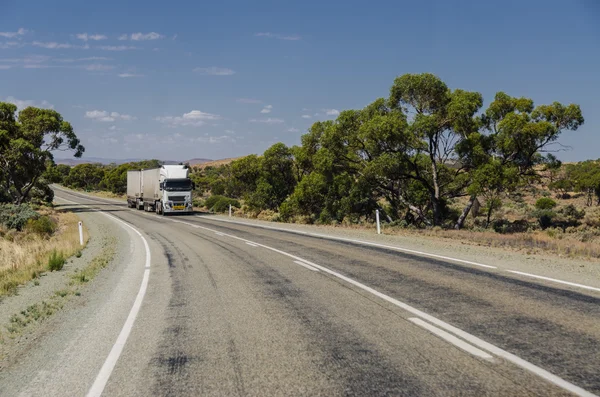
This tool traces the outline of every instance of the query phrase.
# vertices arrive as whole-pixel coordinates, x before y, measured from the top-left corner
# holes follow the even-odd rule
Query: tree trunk
[[[434,222],[435,227],[441,225],[441,214],[440,195],[440,191],[438,181],[438,171],[434,156],[431,154],[432,168],[432,172],[433,190],[432,199]]]
[[[412,211],[417,214],[417,215],[426,225],[431,226],[431,222],[427,219],[419,208],[411,204],[401,196],[398,196],[399,200]]]
[[[490,223],[491,216],[493,211],[494,207],[493,205],[489,205],[489,208],[487,213],[486,224],[485,228],[487,229],[489,227]]]
[[[454,227],[455,230],[458,230],[462,228],[466,219],[466,218],[470,212],[474,204],[476,199],[476,195],[471,195],[469,201],[463,210]]]

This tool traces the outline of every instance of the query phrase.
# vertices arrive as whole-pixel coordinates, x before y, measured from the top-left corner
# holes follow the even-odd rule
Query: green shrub
[[[63,252],[57,252],[55,249],[51,254],[48,261],[48,270],[53,271],[63,270],[62,269],[65,263],[65,259],[62,253]]]
[[[549,227],[553,226],[553,221],[557,214],[553,211],[548,209],[542,209],[534,212],[534,215],[538,220],[540,227],[544,230]]]
[[[8,204],[0,204],[0,224],[9,229],[14,229],[20,231],[22,230],[30,219],[37,219],[40,215],[32,209],[29,205],[25,204],[18,205]]]
[[[229,209],[229,205],[236,208],[240,208],[240,204],[238,200],[218,195],[213,195],[206,199],[204,203],[205,207],[215,212],[227,212]]]
[[[28,219],[25,229],[41,236],[50,236],[55,232],[57,227],[55,222],[47,216],[42,216],[36,219]]]
[[[578,210],[577,209],[573,204],[569,204],[569,205],[565,207],[558,211],[560,213],[564,215],[565,217],[570,218],[577,220],[582,220],[585,216],[585,211],[584,209]]]
[[[541,210],[550,210],[556,207],[557,203],[552,199],[548,197],[545,197],[538,199],[535,204],[536,209]]]

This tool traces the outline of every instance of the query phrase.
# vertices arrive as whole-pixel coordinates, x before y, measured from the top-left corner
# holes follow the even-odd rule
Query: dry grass
[[[47,269],[48,258],[53,251],[61,252],[65,257],[70,257],[82,249],[79,243],[78,223],[79,219],[75,214],[46,209],[39,212],[49,216],[57,222],[57,229],[53,236],[46,238],[32,233],[8,231],[4,237],[0,239],[0,296],[12,294],[18,286],[26,283],[32,279],[36,278]],[[84,226],[84,240],[86,243],[90,236]]]
[[[126,200],[128,195],[124,194],[117,194],[106,191],[98,191],[86,192],[88,191],[84,192],[89,195],[90,195],[103,198],[120,199]]]
[[[538,231],[525,233],[501,234],[493,231],[445,230],[432,229],[430,230],[385,230],[386,234],[417,235],[461,241],[464,244],[493,247],[522,251],[528,254],[555,254],[561,256],[593,259],[600,258],[600,242],[597,238],[593,238],[589,241],[578,241],[580,235],[567,233],[554,229],[546,231]]]

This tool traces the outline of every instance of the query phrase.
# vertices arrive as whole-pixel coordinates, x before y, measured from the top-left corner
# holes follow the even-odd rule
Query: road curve
[[[56,197],[86,205],[80,211],[103,210],[124,221],[141,232],[147,240],[152,258],[147,289],[130,333],[102,391],[106,396],[293,395],[420,395],[525,396],[591,395],[600,394],[600,294],[454,263],[379,248],[211,220],[209,216],[162,217],[132,210],[110,201],[59,190]],[[76,357],[87,364],[84,372],[75,365],[51,360],[44,364],[44,371],[64,371],[58,383],[73,378],[72,394],[48,377],[44,388],[39,387],[39,368],[25,359],[0,376],[0,395],[81,395],[81,390],[90,390],[115,343],[140,288],[145,269],[139,237],[130,230],[132,264],[124,268],[133,274],[123,280],[111,280],[128,291],[114,317],[107,308],[113,300],[102,287],[90,292],[91,305],[111,327],[103,338],[111,341],[86,347],[79,343],[56,342],[52,334],[71,335],[78,326],[90,326],[86,318],[69,319],[67,330],[59,326],[46,337],[55,341],[58,357]],[[24,382],[10,383],[11,375],[38,371]],[[459,329],[464,335],[444,329],[419,313]],[[550,379],[509,358],[514,357],[555,377]],[[475,339],[487,342],[499,351],[477,344]],[[117,275],[122,269],[108,269]]]

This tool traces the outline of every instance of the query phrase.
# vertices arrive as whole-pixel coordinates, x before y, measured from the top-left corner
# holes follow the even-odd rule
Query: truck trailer
[[[174,213],[189,213],[193,212],[192,196],[193,184],[189,177],[189,168],[185,165],[164,165],[159,168],[148,169],[136,171],[128,171],[127,176],[127,197],[128,207],[133,208],[141,209],[163,215]]]

